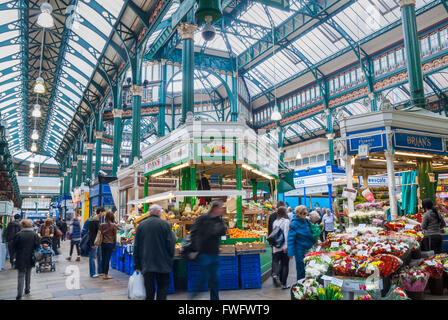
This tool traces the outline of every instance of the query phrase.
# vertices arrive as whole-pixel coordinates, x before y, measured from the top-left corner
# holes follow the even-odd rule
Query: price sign
[[[333,280],[333,277],[327,276],[328,275],[324,275],[320,278],[323,280],[327,280],[329,281]]]
[[[358,232],[359,231],[355,230],[353,232],[352,230],[351,236],[354,237],[358,236]]]
[[[428,266],[435,266],[436,264],[434,261],[430,260],[429,260],[425,262]]]
[[[329,256],[323,255],[322,258],[323,261],[327,263],[331,263],[331,258],[327,257]]]
[[[226,236],[221,236],[221,240],[225,241],[226,240]]]
[[[337,242],[332,242],[330,246],[330,248],[334,248],[339,247],[339,243]]]
[[[344,281],[336,278],[334,278],[331,280],[331,284],[335,285],[342,288]]]
[[[361,228],[366,228],[366,224],[359,224],[358,227]]]
[[[404,229],[407,230],[412,230],[414,227],[414,225],[410,224],[406,224]]]

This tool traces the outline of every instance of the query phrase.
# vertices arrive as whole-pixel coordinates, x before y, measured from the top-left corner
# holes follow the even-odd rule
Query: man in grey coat
[[[162,208],[158,205],[154,204],[149,209],[150,216],[139,224],[136,231],[134,246],[134,270],[142,273],[144,277],[146,292],[146,300],[154,300],[156,291],[155,286],[157,282],[157,300],[166,300],[167,293],[170,279],[170,273],[172,269],[175,249],[176,237],[169,223],[161,219]]]

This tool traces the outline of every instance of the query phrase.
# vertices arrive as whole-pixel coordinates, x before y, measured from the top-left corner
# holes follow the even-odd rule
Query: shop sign
[[[366,137],[362,137],[352,138],[348,140],[348,151],[350,154],[354,154],[358,152],[359,152],[360,146],[364,145],[368,146],[368,150],[375,152],[376,151],[380,151],[384,149],[385,149],[384,139],[384,135],[382,134],[378,134]]]
[[[199,146],[200,150],[199,155],[202,157],[217,157],[215,158],[224,157],[233,157],[235,152],[234,151],[234,142],[214,141],[210,142],[202,142]]]
[[[165,154],[157,158],[147,161],[144,166],[144,173],[146,174],[157,170],[168,165],[182,160],[188,157],[188,145],[184,145],[172,150]]]
[[[444,150],[442,140],[442,138],[425,135],[412,134],[397,132],[394,135],[394,147],[402,149],[408,149],[414,151],[418,150],[423,151],[443,152]]]
[[[368,179],[368,186],[373,187],[378,187],[382,186],[387,187],[388,185],[388,177],[385,173],[385,175],[381,175],[369,176]],[[400,175],[397,172],[395,175],[395,184],[400,186],[401,182]],[[364,188],[364,184],[363,177],[359,175],[359,183],[361,188]]]

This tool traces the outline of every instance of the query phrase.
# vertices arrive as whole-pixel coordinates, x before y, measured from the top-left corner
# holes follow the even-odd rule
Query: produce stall
[[[256,199],[256,186],[259,182],[269,185],[275,199],[278,180],[279,154],[278,149],[260,138],[252,129],[241,123],[228,123],[188,122],[167,136],[159,138],[142,152],[143,160],[133,165],[133,171],[143,168],[144,184],[144,197],[126,203],[144,207],[143,211],[128,221],[123,221],[120,227],[119,242],[119,252],[124,252],[121,256],[123,263],[112,263],[112,266],[125,270],[125,259],[130,264],[132,260],[133,242],[137,225],[148,216],[146,212],[150,204],[157,203],[165,210],[161,218],[169,222],[178,238],[176,261],[174,271],[174,280],[177,284],[180,279],[184,280],[186,290],[191,289],[191,282],[197,279],[197,264],[185,263],[179,255],[181,243],[190,232],[191,227],[197,217],[209,211],[211,201],[220,199],[225,203],[226,211],[222,220],[228,225],[228,233],[221,241],[222,264],[231,266],[222,270],[228,270],[224,277],[230,279],[228,283],[219,284],[224,289],[231,289],[261,287],[261,275],[266,269],[262,256],[266,251],[265,238],[267,234],[267,223],[269,214],[273,209],[270,201],[258,203],[254,200],[244,203],[244,199]],[[161,180],[175,183],[176,189],[166,188],[163,193],[151,187]],[[206,181],[209,176],[219,176],[222,184],[210,184]],[[118,172],[119,183],[126,178]],[[132,273],[132,268],[128,267],[127,271]],[[127,253],[131,258],[126,258]]]
[[[6,201],[0,201],[0,223],[2,224],[3,228],[3,232],[5,231],[8,224],[12,221],[13,217],[13,206],[12,202]],[[5,263],[6,259],[6,243],[3,242],[3,236],[1,236],[0,239],[0,270],[1,272],[4,268]]]

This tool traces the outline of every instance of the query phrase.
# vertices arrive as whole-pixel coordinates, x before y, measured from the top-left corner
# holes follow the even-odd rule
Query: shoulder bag
[[[270,245],[276,248],[281,248],[283,245],[285,241],[284,233],[282,229],[280,227],[276,227],[268,237],[266,240],[267,240]]]
[[[316,242],[319,238],[321,233],[321,229],[316,225],[312,224],[308,219],[307,221],[309,226],[313,237],[313,240]]]
[[[96,247],[101,246],[101,245],[103,241],[103,236],[101,230],[101,228],[99,228],[95,239],[94,244]]]

